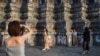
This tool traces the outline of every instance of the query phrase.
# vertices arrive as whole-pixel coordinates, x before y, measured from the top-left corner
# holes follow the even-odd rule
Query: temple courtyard
[[[42,51],[42,48],[44,48],[40,46],[36,46],[32,47],[34,46],[28,46],[28,44],[25,48],[25,52],[26,56],[100,56],[100,46],[92,46],[90,49],[90,53],[88,54],[84,54],[86,55],[82,54],[82,47],[80,46],[76,47],[72,47],[60,46],[53,46],[50,50],[46,51]],[[4,49],[6,48],[2,47],[4,48],[0,47],[0,56],[6,56],[5,50]]]

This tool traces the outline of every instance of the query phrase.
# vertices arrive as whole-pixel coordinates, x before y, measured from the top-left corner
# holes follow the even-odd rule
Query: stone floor
[[[90,48],[90,53],[85,55],[82,54],[82,47],[81,46],[79,47],[72,47],[58,46],[53,46],[50,50],[46,51],[42,51],[42,47],[38,46],[33,47],[29,46],[26,46],[25,50],[26,49],[25,53],[26,55],[27,56],[100,56],[100,47],[94,46]],[[0,48],[0,56],[6,56],[4,49],[5,48]]]

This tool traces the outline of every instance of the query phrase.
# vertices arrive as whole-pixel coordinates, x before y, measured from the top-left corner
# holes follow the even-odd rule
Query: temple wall
[[[53,41],[53,45],[66,45],[71,46],[70,41],[67,39],[70,39],[70,32],[72,27],[73,27],[77,30],[78,34],[78,36],[80,44],[82,44],[82,34],[84,30],[84,26],[85,28],[86,26],[91,28],[92,34],[91,32],[91,36],[93,43],[93,45],[99,45],[100,41],[100,11],[100,2],[99,0],[92,2],[91,2],[88,0],[75,0],[77,1],[69,0],[28,0],[30,1],[26,0],[11,0],[11,2],[9,2],[6,0],[0,0],[0,32],[6,32],[7,34],[7,24],[11,21],[15,20],[19,20],[22,23],[28,25],[34,29],[35,31],[35,33],[26,41],[31,44],[30,45],[34,46],[35,45],[43,45],[44,41],[43,43],[43,37],[42,32],[43,34],[43,29],[47,28],[49,32],[50,36],[52,36]]]

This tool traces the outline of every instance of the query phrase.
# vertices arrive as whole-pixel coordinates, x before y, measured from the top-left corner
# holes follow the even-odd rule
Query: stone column
[[[93,46],[93,32],[89,31],[91,32],[90,35],[90,46]]]
[[[8,23],[10,22],[6,22],[6,26],[4,27],[6,27],[4,31],[2,33],[2,46],[4,46],[4,40],[9,38],[8,29]]]
[[[86,18],[88,14],[86,13],[87,9],[88,6],[83,2],[82,5],[82,12],[81,10],[82,14],[82,19],[85,23],[85,26],[83,27],[89,27],[89,23],[90,24],[88,19],[86,19]]]
[[[4,9],[6,5],[6,2],[4,2],[0,1],[0,21],[4,20],[4,19],[5,14]],[[3,1],[4,1],[5,0],[3,0]]]
[[[68,46],[72,46],[71,41],[72,37],[71,39],[71,33],[72,21],[70,18],[71,14],[70,13],[71,4],[70,6],[69,0],[65,0],[64,3],[64,18],[66,22],[66,29],[67,33],[66,33],[68,41],[67,39],[67,42]]]
[[[85,21],[85,27],[91,27],[90,31],[91,29],[91,32],[98,32],[96,31],[97,27],[95,27],[95,24],[92,24],[93,22],[97,20],[98,22],[99,16],[99,4],[97,3],[98,4],[94,3],[91,5],[92,4],[85,5],[87,4],[83,3],[83,8],[88,10],[85,11],[84,10],[82,11],[86,13],[86,16],[83,16],[83,20]],[[90,40],[90,44],[92,47],[92,42],[93,42],[91,38]],[[87,11],[87,13],[85,12]],[[95,6],[94,7],[94,5],[95,5]],[[87,17],[87,15],[88,15],[88,16]],[[93,27],[93,25],[94,25],[94,26]]]
[[[12,3],[22,3],[22,0],[11,0]]]
[[[21,3],[17,3],[16,1],[12,1],[14,2],[10,3],[11,11],[10,13],[11,17],[9,20],[9,21],[12,20],[10,21],[15,20],[19,20],[20,22],[20,15],[21,17],[20,11]]]
[[[4,22],[5,20],[5,18],[4,18],[6,14],[4,9],[5,9],[6,4],[6,0],[0,0],[0,22]],[[4,39],[6,39],[8,35],[8,34],[5,30],[4,28],[3,30],[5,31],[1,32],[2,31],[2,28],[0,28],[1,35],[2,35],[1,39],[2,43],[2,46],[4,46]],[[2,26],[4,26],[3,24]],[[6,22],[5,21],[5,23],[6,23]]]
[[[66,23],[66,28],[67,34],[66,32],[67,38],[67,42],[69,47],[72,46],[72,33],[71,33],[72,21],[71,20],[67,20]]]
[[[33,2],[33,0],[29,0],[29,4],[31,2]]]
[[[31,27],[32,25],[32,21],[34,20],[33,15],[33,7],[32,0],[29,0],[28,7],[28,20],[27,18],[26,24]],[[28,38],[27,41],[28,42],[30,46],[34,46],[33,38],[34,40],[33,36],[32,36]]]
[[[30,27],[34,29],[36,26],[37,21],[38,22],[37,18],[38,14],[38,3],[33,1],[34,0],[29,0],[28,7],[28,18],[26,22],[26,24],[30,26]],[[30,38],[28,38],[27,42],[31,45],[29,46],[34,46],[35,45],[34,41],[35,35],[34,33]]]
[[[50,32],[50,36],[51,36],[53,41],[52,44],[53,45],[55,45],[55,38],[53,36],[55,35],[51,33],[55,32],[54,31],[53,27],[54,29],[54,19],[53,21],[54,13],[53,14],[54,6],[54,1],[52,0],[47,0],[47,4],[46,13],[46,29],[47,27],[49,34]]]
[[[12,3],[15,3],[17,1],[15,0],[11,0]]]
[[[17,3],[22,3],[23,0],[16,0]]]

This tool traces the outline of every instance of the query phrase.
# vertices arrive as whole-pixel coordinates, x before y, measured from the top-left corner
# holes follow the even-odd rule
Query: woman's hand
[[[27,25],[21,24],[20,23],[20,27],[25,27]]]

